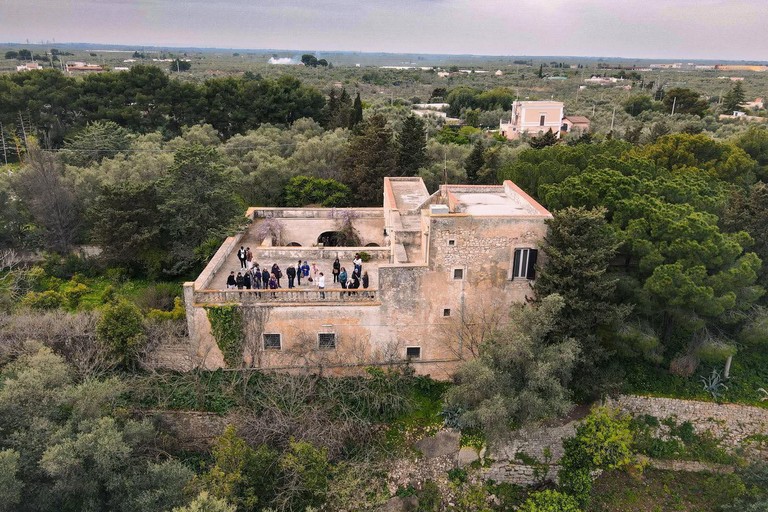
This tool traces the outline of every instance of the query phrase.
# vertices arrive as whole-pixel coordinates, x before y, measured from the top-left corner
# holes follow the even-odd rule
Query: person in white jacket
[[[324,272],[319,272],[319,274],[317,278],[317,286],[320,291],[320,298],[323,299],[325,298],[325,292],[324,294],[325,284],[325,277],[323,273]]]

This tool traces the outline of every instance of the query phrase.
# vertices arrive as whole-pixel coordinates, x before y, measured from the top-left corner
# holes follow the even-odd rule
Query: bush
[[[83,296],[88,293],[89,290],[87,286],[74,278],[63,286],[61,292],[68,308],[74,311],[78,307]]]
[[[557,491],[549,490],[538,492],[531,495],[525,503],[519,508],[519,512],[582,512],[576,500],[571,496]]]
[[[136,363],[140,351],[146,340],[142,313],[136,305],[121,298],[114,303],[106,306],[96,327],[97,336],[100,342],[126,365],[130,366]]]
[[[180,297],[175,297],[174,302],[174,308],[170,311],[166,311],[158,309],[151,309],[147,314],[147,318],[150,320],[183,320],[186,314],[184,305]]]
[[[51,290],[40,292],[29,292],[22,298],[21,302],[22,306],[37,310],[48,310],[60,308],[65,300],[64,296],[59,292]]]

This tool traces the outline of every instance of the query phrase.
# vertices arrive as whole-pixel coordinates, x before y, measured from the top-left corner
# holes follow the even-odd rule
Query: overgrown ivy
[[[238,367],[242,365],[242,355],[245,336],[244,336],[242,312],[238,306],[232,305],[224,306],[206,307],[207,315],[211,325],[211,331],[223,355],[225,362],[228,367]]]

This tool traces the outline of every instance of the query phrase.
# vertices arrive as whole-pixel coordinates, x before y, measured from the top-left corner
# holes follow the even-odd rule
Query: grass
[[[703,390],[699,376],[711,374],[712,367],[702,367],[691,377],[683,377],[670,374],[666,368],[661,368],[648,363],[637,363],[626,367],[626,379],[623,391],[628,393],[652,396],[709,401],[714,401],[711,395]],[[755,347],[747,347],[739,351],[734,357],[729,379],[725,383],[728,389],[723,392],[719,400],[723,402],[738,403],[768,408],[768,401],[761,401],[760,388],[768,388],[768,351]]]
[[[727,475],[704,473],[692,473],[657,470],[647,470],[641,475],[637,476],[617,471],[605,473],[598,478],[593,489],[593,501],[586,511],[593,512],[714,512],[721,506],[731,502],[743,491],[743,485],[739,477],[733,474]]]

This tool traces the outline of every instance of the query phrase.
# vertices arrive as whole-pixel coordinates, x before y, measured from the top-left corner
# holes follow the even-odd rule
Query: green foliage
[[[559,140],[555,134],[553,133],[551,127],[548,131],[540,135],[532,137],[528,142],[532,149],[540,149],[548,147],[557,144]]]
[[[723,512],[759,512],[768,509],[768,464],[764,462],[748,466],[737,471],[737,475],[741,478],[744,486],[744,492],[730,503],[723,507]]]
[[[203,491],[187,506],[174,508],[172,512],[236,512],[237,508],[233,505],[228,504],[225,500],[217,498],[204,491]]]
[[[564,300],[556,294],[543,298],[538,306],[514,307],[510,316],[510,321],[481,346],[479,357],[461,365],[455,377],[457,385],[449,390],[446,398],[448,409],[457,408],[461,411],[458,426],[480,428],[491,437],[502,436],[513,425],[519,425],[564,413],[570,408],[569,393],[566,387],[579,351],[578,343],[571,339],[546,340],[554,327],[557,316],[564,306]]]
[[[60,308],[65,302],[64,296],[59,292],[51,290],[48,290],[43,292],[38,292],[30,291],[22,298],[21,303],[22,306],[38,310],[48,310]]]
[[[482,141],[478,140],[464,163],[468,183],[473,184],[478,184],[480,172],[485,164],[484,153],[485,148]]]
[[[297,176],[290,179],[285,187],[284,194],[286,206],[293,207],[300,207],[310,205],[319,205],[323,207],[338,207],[347,206],[351,198],[351,193],[349,187],[333,179],[326,179],[307,176]]]
[[[143,315],[136,305],[126,300],[122,299],[105,306],[96,327],[96,333],[100,343],[127,366],[131,366],[136,363],[140,351],[146,340],[146,336],[143,323]]]
[[[158,309],[150,309],[147,315],[147,320],[160,321],[180,321],[186,319],[186,312],[183,301],[180,297],[175,297],[173,309],[169,311]]]
[[[439,486],[432,480],[426,480],[416,494],[418,501],[417,512],[439,512],[440,510],[442,500]]]
[[[653,416],[641,416],[633,419],[632,426],[635,437],[634,448],[639,453],[656,459],[689,460],[725,464],[733,464],[739,461],[736,457],[730,454],[722,447],[720,441],[708,432],[696,433],[691,423],[687,421],[679,424],[673,419],[668,419],[660,422]]]
[[[619,469],[628,466],[633,458],[634,433],[632,429],[630,416],[606,407],[595,407],[590,413],[577,427],[575,436],[563,440],[564,454],[560,461],[561,469],[558,476],[563,490],[575,498],[582,507],[589,502],[592,486],[591,472],[598,469],[605,470]]]
[[[738,111],[742,109],[741,104],[745,102],[746,98],[741,82],[737,81],[729,92],[724,95],[722,105],[724,112],[731,115],[734,111]]]
[[[567,494],[552,490],[545,490],[539,492],[533,493],[518,510],[521,512],[581,512],[578,502],[572,497]]]
[[[708,109],[707,101],[702,99],[700,93],[686,88],[672,88],[666,92],[662,101],[667,112],[671,112],[674,104],[674,113],[683,114],[691,114],[701,116],[705,114]]]
[[[654,105],[653,98],[650,96],[641,94],[632,96],[625,100],[623,104],[625,112],[633,116],[637,116],[643,112],[654,109]]]
[[[289,448],[281,457],[278,463],[280,474],[280,491],[278,495],[278,504],[281,509],[294,510],[303,510],[309,507],[317,507],[323,505],[328,489],[328,479],[330,467],[326,450],[317,448],[309,443],[297,441],[289,442]]]
[[[169,70],[173,72],[180,72],[189,71],[192,66],[190,62],[186,60],[182,60],[177,57],[169,66]]]
[[[556,338],[569,337],[579,340],[582,348],[575,373],[576,385],[582,392],[596,393],[603,384],[603,376],[598,370],[606,366],[610,357],[616,331],[629,313],[629,308],[619,304],[615,293],[619,279],[608,271],[617,254],[621,241],[616,232],[605,220],[605,210],[591,210],[569,207],[556,212],[553,219],[548,222],[549,230],[541,249],[546,256],[546,264],[538,272],[535,288],[537,295],[542,297],[555,293],[563,297],[565,302],[559,313],[552,335]]]
[[[62,154],[63,160],[70,165],[87,166],[95,162],[100,162],[103,158],[116,156],[117,153],[129,149],[131,145],[130,133],[124,128],[112,121],[94,121],[78,132],[69,140],[65,143]]]
[[[213,461],[211,466],[199,479],[198,485],[207,490],[211,495],[231,503],[239,510],[253,510],[257,505],[261,506],[270,502],[274,497],[274,481],[277,476],[278,454],[263,445],[254,451],[243,439],[237,436],[234,426],[229,425],[218,439],[212,450]]]
[[[239,307],[233,305],[231,306],[212,306],[206,308],[207,315],[211,325],[211,331],[224,357],[225,362],[228,366],[233,368],[240,367],[243,363],[243,345],[245,337],[244,335],[242,313]]]
[[[0,512],[11,512],[15,510],[21,499],[23,482],[17,478],[18,466],[20,458],[19,453],[13,450],[8,449],[4,450],[0,450]]]
[[[22,512],[37,510],[111,510],[120,511],[141,510],[161,512],[185,502],[184,487],[191,477],[190,470],[173,461],[153,461],[148,455],[157,435],[149,422],[133,420],[115,412],[119,397],[126,387],[116,378],[104,380],[92,379],[75,384],[67,364],[49,350],[28,344],[20,358],[3,368],[0,374],[0,444],[18,454],[16,477],[23,485],[18,506],[12,509]],[[5,473],[8,451],[0,455],[1,475],[11,487],[3,486],[3,492],[13,493],[13,472]]]
[[[371,256],[368,252],[364,251],[360,251],[359,254],[360,259],[365,263],[369,262],[371,260]]]
[[[397,137],[397,174],[401,176],[416,176],[420,168],[426,167],[428,160],[426,150],[426,141],[425,122],[420,118],[414,115],[410,115],[405,120]]]
[[[361,206],[380,205],[383,193],[383,178],[390,175],[396,166],[397,154],[393,142],[392,130],[387,126],[387,120],[384,116],[376,114],[370,117],[361,125],[360,133],[351,138],[344,166],[343,181],[351,186],[356,198],[356,204]]]

